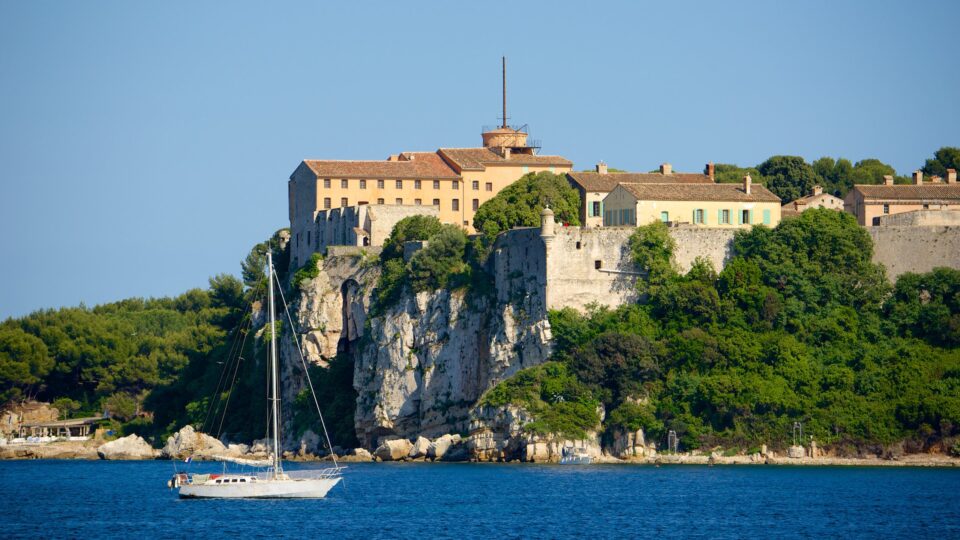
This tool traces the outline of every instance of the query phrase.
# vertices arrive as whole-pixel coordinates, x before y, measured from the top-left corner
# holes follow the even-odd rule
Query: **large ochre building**
[[[288,187],[292,251],[292,263],[296,266],[302,265],[313,252],[320,251],[328,245],[330,237],[320,220],[329,220],[346,213],[331,210],[359,206],[406,206],[405,212],[390,212],[390,216],[400,217],[417,213],[417,207],[434,206],[442,222],[461,226],[472,232],[472,219],[479,206],[526,173],[546,171],[562,174],[571,171],[572,163],[563,157],[537,154],[538,145],[529,139],[524,129],[501,126],[482,132],[483,146],[471,148],[441,148],[434,152],[404,152],[379,161],[335,160],[303,160],[289,178]],[[347,241],[337,240],[338,244],[364,245],[372,240],[360,224],[355,234],[344,236]]]

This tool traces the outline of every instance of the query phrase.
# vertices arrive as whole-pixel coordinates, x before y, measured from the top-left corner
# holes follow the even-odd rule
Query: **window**
[[[751,222],[750,215],[750,211],[748,210],[742,210],[741,215],[741,223],[744,224],[750,224]]]
[[[385,200],[382,198],[378,198],[377,200],[377,204],[380,205],[381,205],[385,204]]]
[[[694,212],[693,220],[695,224],[704,224],[704,213],[703,209],[695,209]]]
[[[453,199],[452,202],[452,210],[455,211],[459,211],[459,199]]]
[[[360,179],[359,182],[359,188],[362,189],[366,189],[367,185],[366,184],[366,180],[364,179]]]
[[[341,202],[340,206],[343,207],[349,206],[348,205],[348,199],[344,197],[345,198],[341,198]]]
[[[472,202],[472,209],[475,213],[478,210],[479,206],[479,200],[477,199],[473,199]]]
[[[380,189],[384,189],[385,185],[383,184],[385,184],[384,180],[380,179],[378,179],[377,182],[377,188]]]
[[[601,215],[601,203],[598,201],[593,201],[592,204],[591,213],[591,217],[596,217]]]
[[[602,261],[600,260],[595,260],[595,269],[599,270],[600,269],[602,268]]]
[[[434,180],[433,183],[433,189],[438,190],[440,189],[440,181],[438,180]]]
[[[324,197],[323,208],[326,209],[330,209],[331,207],[331,198],[327,197],[325,199]]]
[[[578,241],[576,243],[576,249],[579,250],[581,249],[581,243],[582,242]]]
[[[433,199],[432,204],[434,206],[440,206],[440,199]]]
[[[329,189],[331,186],[331,180],[329,179],[324,179],[323,182],[323,186],[325,189]]]
[[[402,180],[396,180],[395,185],[396,189],[402,189],[403,185]]]
[[[923,204],[923,208],[924,210],[928,210],[929,208],[929,204]]]
[[[883,207],[883,214],[889,214],[890,209],[889,208],[889,204],[884,204]]]
[[[474,180],[473,182],[472,180],[472,189],[476,191],[477,190],[479,190],[479,181]]]
[[[492,182],[489,182],[485,183],[485,190],[488,192],[492,192],[493,190],[493,186]]]
[[[420,206],[418,205],[422,205],[422,200],[418,198],[414,200],[414,204]]]
[[[453,190],[459,190],[459,181],[457,180],[453,180],[451,185]]]
[[[669,213],[665,211],[661,212],[660,217],[661,221],[665,223],[669,222]]]
[[[341,188],[346,189],[348,188],[348,180],[346,179],[342,179],[340,183],[341,184]]]
[[[398,205],[402,205],[403,203],[403,202],[402,198],[396,198],[395,200],[395,204]]]
[[[418,189],[417,190],[421,189],[421,180],[415,180],[414,183],[414,189]]]
[[[721,224],[730,224],[730,210],[728,209],[723,209],[721,210],[720,211],[719,220]]]

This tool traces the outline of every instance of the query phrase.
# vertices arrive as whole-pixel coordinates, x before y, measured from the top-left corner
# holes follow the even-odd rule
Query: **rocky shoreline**
[[[394,439],[384,441],[372,452],[362,448],[347,450],[334,447],[337,462],[345,463],[406,462],[431,463],[558,463],[564,448],[578,447],[590,455],[593,464],[607,464],[661,466],[679,465],[720,466],[764,465],[785,466],[923,467],[960,467],[960,458],[939,454],[906,454],[894,457],[837,457],[807,451],[801,447],[791,447],[785,456],[770,452],[748,454],[724,455],[720,451],[677,454],[656,452],[653,448],[642,445],[642,433],[625,438],[640,443],[634,447],[616,447],[619,457],[602,450],[594,441],[538,440],[535,436],[529,440],[511,439],[503,445],[491,445],[489,438],[457,435],[444,435],[432,440],[420,436],[416,440]],[[266,441],[256,441],[253,445],[225,444],[188,426],[168,439],[163,449],[155,449],[136,434],[107,442],[96,440],[16,445],[0,444],[0,460],[65,459],[88,460],[180,460],[189,457],[197,461],[214,460],[225,456],[261,459],[268,457]],[[332,455],[319,455],[309,452],[302,446],[300,451],[284,451],[284,460],[299,462],[315,462],[332,461]]]

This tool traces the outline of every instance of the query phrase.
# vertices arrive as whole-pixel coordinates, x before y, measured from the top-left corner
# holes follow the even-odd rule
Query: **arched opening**
[[[358,282],[352,279],[348,279],[341,285],[342,313],[342,328],[340,338],[338,342],[337,349],[338,353],[346,353],[350,352],[351,344],[359,338],[364,322],[362,312],[358,314],[355,310],[361,309],[359,301],[360,286]]]

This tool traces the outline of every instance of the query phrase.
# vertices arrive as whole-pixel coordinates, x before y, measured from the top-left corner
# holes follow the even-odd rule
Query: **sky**
[[[208,2],[0,1],[0,319],[63,306],[94,305],[130,297],[172,296],[206,284],[210,275],[239,274],[240,262],[253,246],[288,224],[286,182],[302,159],[384,159],[395,152],[481,145],[480,127],[497,123],[500,112],[500,56],[507,55],[508,111],[512,124],[527,124],[546,154],[561,154],[583,170],[602,160],[616,168],[646,172],[667,161],[678,171],[700,171],[707,161],[753,166],[776,154],[882,160],[907,175],[942,146],[960,146],[959,1],[663,2]]]

